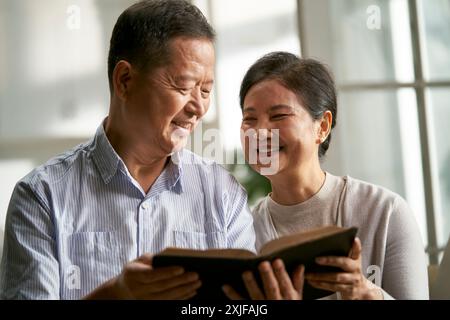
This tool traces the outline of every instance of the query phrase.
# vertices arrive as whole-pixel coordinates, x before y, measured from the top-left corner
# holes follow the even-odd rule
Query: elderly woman
[[[258,142],[253,149],[251,143],[243,142],[247,162],[255,151],[258,160],[250,164],[252,168],[270,180],[272,191],[256,207],[253,212],[258,248],[268,241],[281,236],[327,225],[334,225],[346,227],[354,226],[358,228],[358,237],[355,241],[349,257],[324,257],[316,260],[318,264],[339,267],[343,272],[319,274],[306,274],[303,279],[303,267],[298,268],[290,277],[286,272],[282,261],[263,262],[259,267],[264,286],[259,288],[252,272],[243,273],[243,278],[250,297],[256,299],[300,299],[304,280],[314,287],[335,292],[330,298],[355,299],[428,299],[428,285],[425,252],[417,226],[410,208],[400,196],[384,188],[346,176],[340,177],[323,171],[320,161],[330,146],[331,132],[336,124],[337,107],[335,86],[332,77],[325,66],[313,59],[302,59],[287,52],[273,52],[259,59],[247,72],[241,85],[240,100],[243,116],[241,129],[245,132],[253,128]],[[241,298],[232,288],[224,285],[224,292],[231,298]],[[267,162],[259,160],[268,155],[272,160],[271,167],[277,169],[270,173]],[[369,275],[375,279],[374,283],[368,280]]]

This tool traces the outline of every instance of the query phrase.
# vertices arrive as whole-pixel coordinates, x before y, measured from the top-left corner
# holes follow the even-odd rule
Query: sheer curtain
[[[106,70],[107,54],[112,28],[119,14],[134,1],[130,0],[79,0],[75,1],[63,0],[0,0],[0,197],[0,236],[2,236],[5,216],[12,191],[16,182],[35,167],[53,156],[74,146],[90,138],[109,109],[109,93]]]

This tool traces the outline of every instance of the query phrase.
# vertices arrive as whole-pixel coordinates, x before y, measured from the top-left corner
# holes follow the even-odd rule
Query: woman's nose
[[[269,128],[265,127],[266,128],[260,128],[256,130],[257,138],[260,140],[270,140],[274,138],[278,133],[278,129]]]

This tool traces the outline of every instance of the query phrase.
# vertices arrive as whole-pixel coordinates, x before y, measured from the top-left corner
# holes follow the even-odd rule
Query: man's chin
[[[180,130],[177,130],[173,131],[170,137],[171,150],[171,154],[179,151],[186,147],[189,138],[189,134],[186,133],[188,132],[184,132],[180,133]]]
[[[170,150],[170,154],[173,154],[179,151],[180,151],[186,147],[187,143],[187,139],[183,139],[185,140],[175,142],[177,143],[172,143],[171,149]]]

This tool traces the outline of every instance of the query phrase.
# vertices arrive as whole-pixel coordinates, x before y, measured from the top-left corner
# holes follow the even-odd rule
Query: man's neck
[[[268,178],[271,182],[272,190],[271,198],[276,202],[282,205],[293,205],[301,203],[309,199],[320,191],[325,181],[325,174],[320,167],[320,164],[315,164],[307,168],[302,168],[292,172],[284,172]]]
[[[105,132],[108,139],[113,148],[123,161],[132,177],[136,180],[145,192],[148,193],[154,183],[164,169],[168,159],[168,155],[160,155],[154,154],[147,144],[142,143],[131,135],[127,135],[125,130],[119,128],[108,118],[105,124]]]

